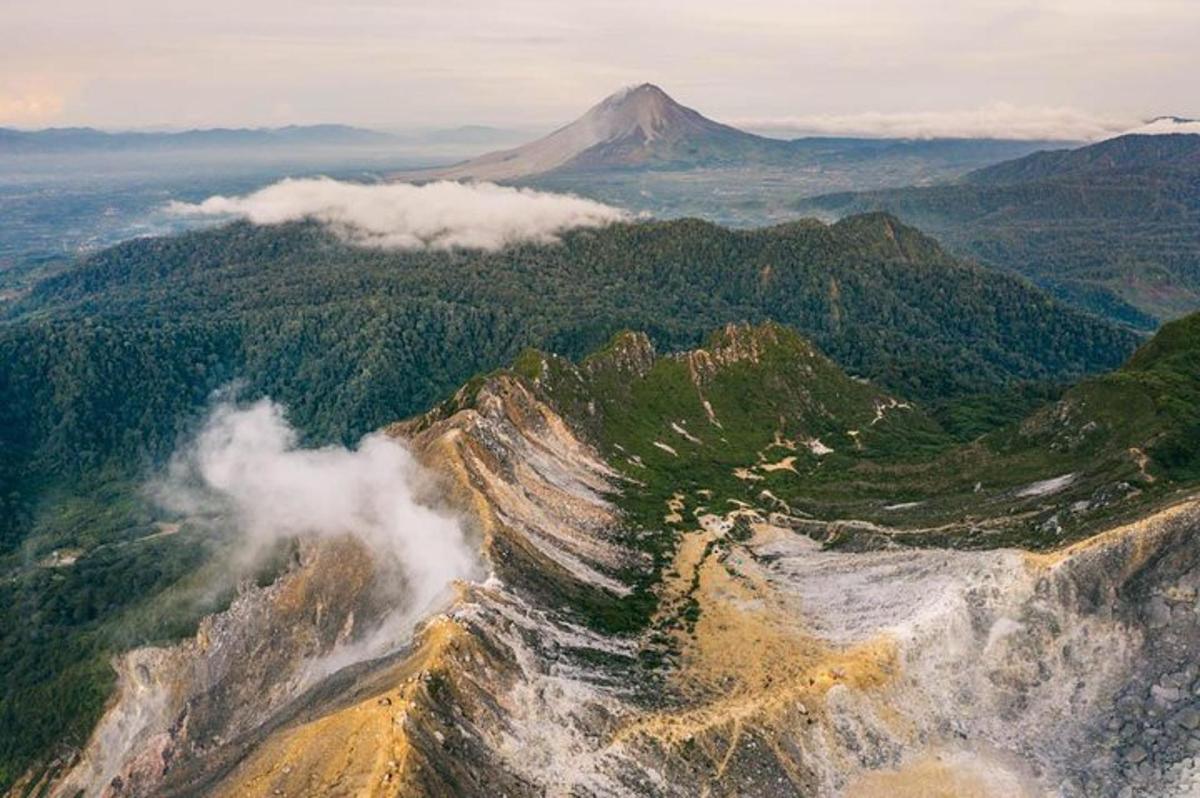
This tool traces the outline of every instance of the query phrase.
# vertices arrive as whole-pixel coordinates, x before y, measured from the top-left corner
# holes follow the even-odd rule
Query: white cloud
[[[553,243],[561,232],[577,227],[598,227],[629,218],[623,210],[575,196],[477,183],[436,182],[419,186],[404,183],[362,184],[318,178],[285,180],[242,197],[213,196],[198,204],[172,203],[167,209],[176,214],[243,218],[266,225],[306,219],[319,221],[353,244],[386,248],[433,249],[464,248],[495,249],[521,242]]]
[[[1148,135],[1194,134],[1200,134],[1200,120],[1178,118],[1174,117],[1159,117],[1137,127],[1124,132],[1129,134]]]
[[[952,111],[898,112],[866,112],[842,114],[818,114],[741,120],[738,126],[779,134],[917,138],[997,138],[1027,140],[1056,140],[1089,141],[1105,138],[1137,124],[1135,120],[1097,115],[1067,107],[1023,107],[1005,103],[995,103],[980,108]]]
[[[237,529],[241,559],[251,563],[276,542],[294,537],[334,538],[353,535],[372,550],[377,568],[397,577],[384,582],[401,586],[392,612],[380,628],[353,653],[343,656],[343,663],[378,653],[408,634],[414,624],[447,598],[453,581],[478,576],[478,560],[458,518],[427,505],[421,498],[432,494],[433,482],[401,442],[381,434],[368,435],[353,449],[336,446],[314,449],[300,449],[296,432],[287,423],[283,408],[266,398],[248,406],[219,403],[194,441],[175,454],[166,476],[152,488],[162,506],[193,518],[217,518]]]

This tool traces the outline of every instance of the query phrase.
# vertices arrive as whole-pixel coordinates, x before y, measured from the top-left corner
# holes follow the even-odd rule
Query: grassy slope
[[[1107,430],[1107,448],[1143,447],[1166,478],[1178,481],[1200,478],[1200,314],[1193,314],[1166,325],[1118,371],[1086,381],[1068,394],[1068,398],[1086,404],[1089,416]]]
[[[1197,479],[1200,319],[1200,315],[1168,326],[1121,370],[1083,382],[1021,420],[964,443],[915,403],[903,402],[865,381],[851,378],[792,330],[775,324],[731,327],[712,336],[701,351],[659,356],[645,336],[625,333],[579,363],[528,349],[510,369],[553,405],[628,479],[617,500],[627,518],[626,543],[656,554],[657,572],[637,575],[639,591],[629,602],[580,601],[577,608],[603,629],[624,632],[645,625],[654,609],[653,588],[682,532],[696,527],[706,515],[724,516],[743,506],[837,546],[1054,547],[1095,532],[1105,524],[1171,498]],[[471,401],[470,387],[431,416],[449,413]]]
[[[1170,496],[1200,477],[1200,314],[1168,325],[1120,370],[1082,382],[1019,421],[964,443],[915,403],[902,403],[877,387],[849,377],[794,332],[776,325],[731,328],[712,337],[701,354],[658,356],[644,337],[627,333],[579,364],[533,351],[525,353],[514,366],[632,481],[619,499],[633,527],[679,531],[709,512],[722,516],[739,503],[825,523],[825,534],[838,533],[838,520],[867,521],[898,543],[917,545],[1049,547],[1092,532],[1106,520]],[[681,520],[666,521],[670,499],[682,498]],[[805,444],[816,439],[830,451],[818,454]],[[1063,477],[1061,485],[1036,487],[1038,482]],[[791,456],[791,468],[766,468]]]
[[[639,346],[637,336],[619,336],[607,349],[584,360],[577,371],[560,360],[545,360],[547,371],[539,377],[548,396],[594,440],[617,468],[645,485],[628,490],[624,504],[635,524],[661,524],[666,500],[679,491],[687,496],[690,512],[703,506],[720,515],[730,508],[730,500],[755,501],[760,491],[787,484],[790,471],[764,472],[763,479],[740,479],[733,470],[794,456],[796,469],[810,473],[813,481],[825,481],[825,476],[863,458],[893,460],[944,447],[949,439],[926,415],[914,409],[892,410],[876,425],[876,408],[894,401],[887,393],[865,382],[852,379],[793,331],[771,323],[755,328],[731,327],[713,335],[697,355],[655,357],[643,374],[631,368],[628,353]],[[816,439],[834,453],[818,457],[806,444]],[[698,502],[696,491],[712,490],[713,498]],[[849,430],[859,430],[857,445]],[[582,382],[572,378],[576,372],[585,376]],[[675,455],[654,443],[669,445]]]

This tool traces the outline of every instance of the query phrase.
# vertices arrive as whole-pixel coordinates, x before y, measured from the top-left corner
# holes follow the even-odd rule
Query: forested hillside
[[[530,345],[578,358],[622,329],[645,330],[665,352],[695,344],[706,331],[730,321],[776,320],[795,327],[848,369],[909,397],[928,400],[986,392],[1019,381],[1065,380],[1116,366],[1134,348],[1135,336],[1063,307],[1019,280],[960,263],[942,252],[934,241],[884,215],[867,215],[827,226],[808,221],[756,231],[732,231],[699,221],[629,224],[569,234],[560,245],[514,247],[500,251],[406,252],[350,247],[315,224],[262,227],[243,224],[171,238],[132,241],[99,254],[72,271],[47,280],[9,310],[0,332],[3,465],[9,475],[4,547],[16,545],[34,521],[32,499],[51,480],[75,480],[113,468],[128,470],[162,461],[212,391],[234,380],[244,380],[246,393],[270,395],[289,406],[295,423],[314,441],[349,440],[403,415],[426,408],[475,373],[497,367]]]
[[[40,285],[6,309],[0,328],[1,603],[5,608],[0,664],[7,680],[0,701],[0,729],[20,729],[0,745],[0,785],[58,741],[78,742],[102,707],[112,679],[108,656],[131,645],[173,637],[227,599],[228,593],[188,588],[213,581],[204,570],[223,541],[208,531],[176,528],[150,509],[140,488],[199,421],[213,391],[229,386],[245,398],[268,394],[288,407],[292,423],[313,443],[346,440],[430,407],[472,376],[505,365],[530,345],[577,359],[624,329],[644,330],[663,353],[690,347],[727,322],[776,320],[802,331],[845,367],[901,395],[936,402],[963,397],[967,423],[995,423],[973,397],[1046,381],[1062,381],[1117,365],[1135,347],[1135,335],[1064,307],[1021,280],[958,262],[921,234],[881,214],[825,225],[807,221],[758,231],[732,231],[699,221],[626,224],[568,234],[560,244],[520,246],[498,251],[390,251],[349,246],[315,223],[265,227],[242,224],[170,238],[136,240],[105,251]],[[1009,418],[1024,405],[1008,404]]]
[[[885,210],[939,237],[950,249],[993,266],[1021,273],[1065,301],[1130,326],[1146,330],[1200,307],[1200,135],[1125,136],[1078,149],[1042,152],[979,170],[952,184],[829,195],[799,202],[801,211],[836,215]]]

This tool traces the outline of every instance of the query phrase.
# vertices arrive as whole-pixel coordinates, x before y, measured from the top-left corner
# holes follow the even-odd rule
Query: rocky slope
[[[461,586],[451,603],[386,652],[355,647],[394,607],[378,568],[353,539],[300,543],[291,570],[268,588],[246,588],[230,610],[206,621],[196,638],[173,648],[133,650],[120,660],[120,692],[83,755],[50,785],[54,795],[673,795],[1186,795],[1200,788],[1200,673],[1194,664],[1200,643],[1200,502],[1151,453],[1118,461],[1135,432],[1102,430],[1106,443],[1036,461],[1012,441],[915,451],[937,433],[920,409],[845,375],[804,341],[776,326],[727,329],[690,354],[659,357],[643,336],[627,335],[579,365],[531,351],[511,369],[476,380],[428,415],[390,428],[441,476],[444,500],[469,518],[490,574]],[[1015,433],[1038,441],[1078,424],[1106,425],[1074,394]],[[1047,537],[1045,524],[1070,512],[1084,521]],[[1082,490],[1097,506],[1080,508]]]

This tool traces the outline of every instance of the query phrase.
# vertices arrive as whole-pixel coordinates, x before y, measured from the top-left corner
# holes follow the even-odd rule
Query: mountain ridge
[[[295,147],[322,146],[380,146],[397,143],[398,139],[393,135],[363,128],[337,124],[319,124],[247,128],[201,128],[169,132],[123,131],[110,132],[89,127],[50,128],[35,130],[0,128],[0,153],[65,153],[79,151],[125,151],[283,146]]]
[[[21,301],[11,304],[0,327],[0,399],[7,415],[0,468],[18,489],[8,493],[0,540],[14,548],[37,528],[56,540],[60,521],[34,510],[48,483],[116,468],[118,474],[165,457],[212,392],[241,377],[248,391],[270,395],[289,406],[296,424],[315,440],[350,442],[395,416],[433,403],[474,374],[499,366],[529,346],[580,357],[623,329],[645,329],[664,351],[690,348],[706,330],[730,321],[778,321],[796,326],[844,367],[903,395],[947,401],[1031,383],[1059,382],[1119,365],[1138,341],[1133,334],[1063,306],[1023,281],[955,260],[927,237],[881,214],[848,219],[830,227],[812,222],[754,231],[731,230],[700,221],[642,222],[567,233],[558,245],[527,245],[497,252],[410,252],[354,248],[313,222],[261,227],[245,223],[168,238],[136,240],[100,253],[70,272],[45,280]]]
[[[980,169],[957,181],[925,186],[830,194],[797,201],[796,210],[826,217],[885,210],[935,235],[957,254],[974,258],[987,265],[1022,274],[1067,303],[1147,332],[1163,321],[1184,315],[1200,306],[1200,136],[1190,133],[1157,136],[1127,135],[1072,150],[1045,151]]]
[[[304,445],[343,444],[430,406],[476,375],[518,360],[521,379],[539,376],[542,357],[520,355],[532,348],[577,361],[625,330],[644,331],[583,365],[591,379],[634,386],[637,416],[608,401],[614,420],[599,431],[666,474],[708,476],[655,445],[694,445],[670,424],[728,455],[712,481],[728,498],[749,501],[735,467],[771,481],[794,473],[760,468],[755,453],[772,442],[779,408],[802,435],[836,451],[823,459],[815,442],[802,444],[791,466],[834,475],[833,464],[855,465],[852,428],[883,457],[946,444],[947,438],[904,409],[893,420],[911,420],[887,443],[888,424],[870,421],[913,397],[930,403],[1105,370],[1122,362],[1138,340],[1130,333],[1063,306],[1022,280],[955,260],[928,237],[881,213],[826,225],[811,221],[760,230],[732,230],[698,220],[623,223],[565,233],[558,244],[528,244],[500,250],[405,251],[355,247],[314,221],[262,227],[243,222],[175,237],[135,240],[104,251],[36,287],[0,320],[0,548],[9,581],[0,581],[0,602],[19,620],[0,648],[5,681],[0,717],[23,717],[20,735],[0,734],[3,769],[101,712],[112,677],[107,658],[115,642],[144,639],[120,625],[148,617],[153,624],[133,627],[156,640],[186,623],[196,604],[156,598],[179,580],[218,578],[203,567],[214,542],[202,532],[165,534],[141,487],[192,434],[216,392],[236,390],[248,401],[269,395],[282,404]],[[875,520],[895,518],[886,484],[854,493],[872,467],[867,464],[821,501],[830,511],[867,502]],[[725,335],[702,356],[682,357],[727,323],[773,320],[798,328],[815,346],[776,331],[781,347],[742,333]],[[508,379],[500,406],[533,423],[514,436],[557,434],[519,382]],[[457,418],[470,470],[505,462],[489,436],[473,437],[469,414]],[[583,609],[616,626],[645,617],[645,605],[590,600]],[[665,516],[662,479],[630,509],[646,518]],[[536,454],[569,450],[534,440],[519,462],[552,466]],[[725,448],[694,387],[693,370],[731,445]],[[522,558],[535,542],[501,535],[504,557]],[[761,390],[737,372],[757,368],[752,356],[769,366]],[[832,415],[788,403],[790,398],[811,397]],[[878,388],[830,372],[829,359]],[[840,430],[829,426],[843,407],[855,410]],[[811,367],[812,384],[804,371],[778,368],[781,359]],[[562,359],[546,358],[552,369],[573,374]],[[571,412],[586,419],[587,401]],[[654,556],[634,546],[630,557]],[[741,405],[754,410],[737,422]]]
[[[1076,149],[1066,149],[1040,152],[973,171],[963,177],[964,183],[997,184],[1037,179],[1057,179],[1116,173],[1131,169],[1140,170],[1151,169],[1200,170],[1200,135],[1185,133],[1157,135],[1127,134]]]

